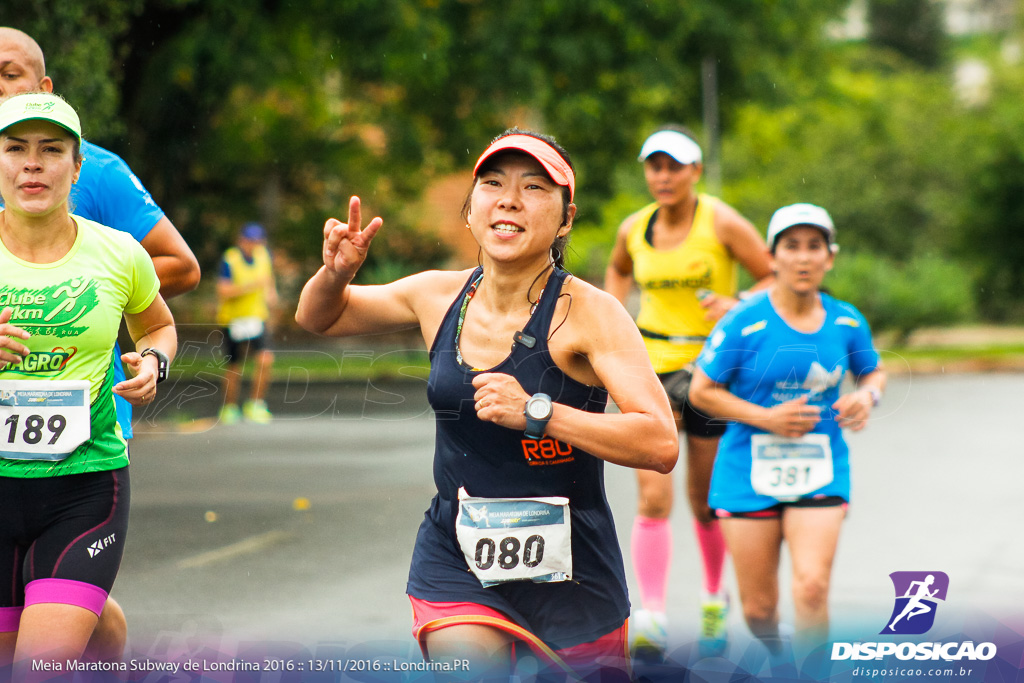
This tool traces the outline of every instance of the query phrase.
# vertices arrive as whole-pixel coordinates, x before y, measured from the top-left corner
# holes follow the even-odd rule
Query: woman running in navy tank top
[[[481,250],[481,267],[463,271],[427,271],[381,286],[350,286],[382,221],[377,217],[362,229],[360,202],[351,198],[348,224],[330,218],[324,226],[324,265],[304,287],[295,318],[305,329],[335,337],[418,327],[432,353],[428,395],[437,417],[434,474],[437,491],[418,533],[407,590],[414,610],[414,631],[427,658],[447,667],[452,676],[477,679],[510,674],[515,660],[530,654],[545,665],[580,674],[602,668],[610,681],[628,677],[625,624],[629,611],[622,557],[604,490],[603,462],[667,472],[676,462],[678,442],[669,404],[628,314],[613,297],[563,271],[561,258],[575,212],[575,176],[567,154],[548,137],[512,129],[495,140],[478,160],[463,214]],[[622,412],[604,413],[609,395]],[[469,671],[457,668],[468,658]]]

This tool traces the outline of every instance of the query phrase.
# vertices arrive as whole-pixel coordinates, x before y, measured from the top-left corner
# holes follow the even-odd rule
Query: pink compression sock
[[[717,520],[705,524],[694,519],[694,528],[700,549],[704,567],[704,590],[710,594],[717,594],[721,586],[721,580],[726,553],[726,545]]]
[[[665,612],[665,608],[669,566],[672,553],[672,533],[669,520],[644,517],[638,515],[634,522],[631,541],[631,550],[634,572],[638,582],[642,608],[657,612]]]

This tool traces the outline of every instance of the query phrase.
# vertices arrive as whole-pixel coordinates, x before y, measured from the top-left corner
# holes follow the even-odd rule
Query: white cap
[[[49,93],[42,92],[38,93],[20,93],[12,96],[0,103],[0,133],[16,124],[30,120],[44,120],[55,124],[71,133],[80,144],[81,140],[81,122],[76,112],[62,97]]]
[[[773,215],[770,221],[767,232],[767,242],[770,250],[774,250],[775,243],[782,232],[791,227],[805,225],[821,229],[825,234],[829,245],[833,245],[835,238],[835,229],[831,218],[826,210],[816,205],[805,203],[797,203],[780,208]]]
[[[639,161],[644,161],[651,155],[658,152],[666,153],[680,163],[685,165],[702,162],[702,151],[698,144],[685,134],[670,130],[662,130],[651,135],[643,144],[639,157]]]

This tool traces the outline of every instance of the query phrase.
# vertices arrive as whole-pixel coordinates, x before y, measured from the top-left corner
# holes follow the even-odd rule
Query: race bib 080
[[[751,437],[752,455],[751,484],[757,493],[773,497],[782,501],[793,500],[822,488],[833,481],[833,462],[830,440],[827,434],[810,433],[798,438],[789,438],[768,434],[756,434]]]
[[[572,576],[571,528],[568,499],[563,497],[529,498],[477,498],[469,496],[463,487],[459,489],[459,510],[456,521],[456,533],[459,544],[470,569],[484,587],[512,581],[554,582],[570,580]]]
[[[58,461],[64,459],[91,436],[90,408],[90,386],[88,381],[39,381],[9,380],[0,382],[0,457],[8,459]]]

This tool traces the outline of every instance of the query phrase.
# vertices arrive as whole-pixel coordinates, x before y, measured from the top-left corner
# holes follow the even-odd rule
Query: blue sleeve
[[[221,259],[219,269],[219,274],[220,278],[230,280],[232,277],[231,269],[226,259]]]
[[[146,189],[124,161],[115,154],[89,143],[83,143],[83,154],[85,158],[78,183],[72,186],[71,207],[73,213],[131,235],[140,243],[165,215]]]
[[[868,322],[858,310],[852,306],[848,306],[848,315],[858,322],[857,326],[850,328],[849,347],[849,364],[850,370],[857,378],[878,369],[880,361],[880,356],[874,345]]]
[[[714,382],[725,385],[731,384],[737,372],[748,368],[750,357],[750,350],[744,347],[742,338],[740,318],[735,315],[735,308],[718,322],[710,335],[697,360],[698,367]]]

